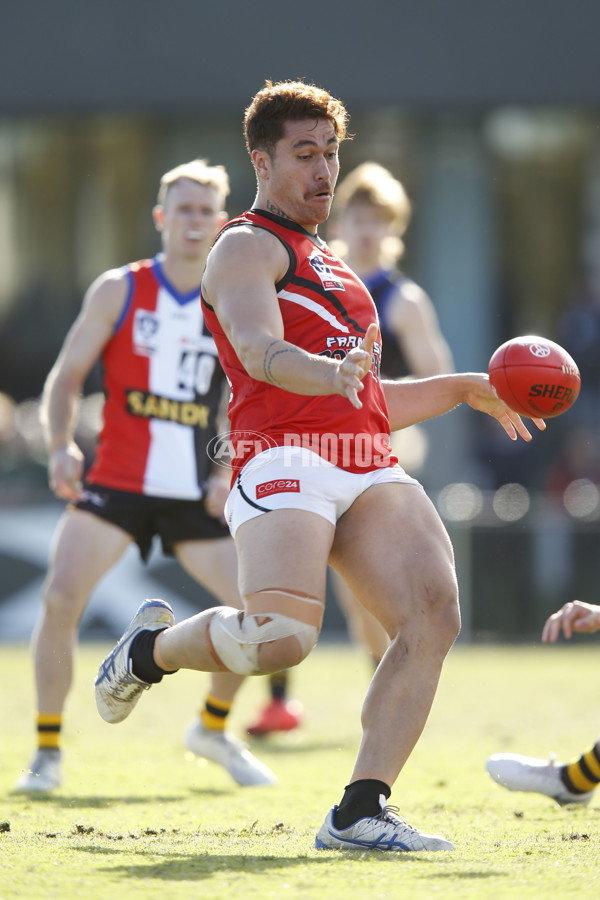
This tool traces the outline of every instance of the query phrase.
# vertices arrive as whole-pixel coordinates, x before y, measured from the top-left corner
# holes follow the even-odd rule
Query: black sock
[[[287,670],[283,670],[279,672],[273,673],[269,676],[271,697],[278,700],[285,701],[287,693],[288,675]]]
[[[154,684],[160,682],[164,674],[169,674],[156,664],[153,657],[154,644],[158,635],[163,629],[156,630],[144,630],[138,633],[133,640],[130,647],[129,655],[132,662],[132,672],[138,678],[148,683]]]
[[[379,798],[382,793],[387,800],[391,794],[391,788],[384,782],[373,779],[364,779],[352,783],[346,786],[345,793],[340,804],[334,812],[334,826],[341,830],[347,828],[361,818],[378,815],[381,811]]]

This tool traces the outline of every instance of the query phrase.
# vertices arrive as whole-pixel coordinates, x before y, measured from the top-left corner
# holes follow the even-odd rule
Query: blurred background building
[[[404,182],[415,208],[402,267],[430,293],[459,370],[483,370],[496,345],[517,334],[540,334],[566,345],[582,369],[583,390],[575,407],[529,446],[509,442],[497,424],[462,408],[423,429],[424,443],[408,450],[406,467],[423,479],[451,530],[459,561],[467,637],[516,637],[537,632],[546,612],[570,597],[597,601],[600,500],[599,403],[600,399],[600,5],[590,0],[451,0],[373,0],[368,5],[355,0],[300,7],[271,0],[222,0],[218,5],[178,0],[100,0],[96,2],[22,0],[9,8],[4,0],[0,31],[0,553],[0,600],[12,611],[33,608],[48,549],[48,529],[61,511],[46,489],[44,453],[37,418],[37,397],[87,286],[100,272],[159,250],[150,215],[160,174],[178,163],[200,156],[225,165],[231,177],[230,213],[235,214],[250,206],[256,186],[241,134],[242,111],[265,79],[304,78],[329,89],[348,105],[354,139],[341,147],[343,171],[369,158],[382,163]],[[90,377],[79,436],[91,453],[99,414],[99,373]],[[163,560],[151,570],[171,588],[194,599],[194,590]],[[328,623],[333,630],[342,623],[331,610]],[[103,617],[100,600],[88,615]],[[29,610],[18,634],[30,628]]]

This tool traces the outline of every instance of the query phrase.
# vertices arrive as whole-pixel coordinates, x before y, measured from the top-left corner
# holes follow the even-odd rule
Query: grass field
[[[252,744],[254,751],[280,776],[278,787],[239,789],[216,765],[187,758],[181,737],[204,692],[206,677],[188,672],[169,678],[144,696],[131,718],[119,726],[105,725],[95,712],[92,679],[107,646],[82,645],[65,727],[65,785],[52,795],[35,797],[16,794],[12,787],[32,750],[33,692],[27,648],[0,645],[2,760],[0,779],[0,898],[87,898],[91,900],[208,898],[342,900],[349,898],[445,898],[489,900],[594,896],[599,889],[600,797],[587,808],[561,808],[542,796],[510,793],[493,784],[483,769],[486,755],[501,750],[572,757],[588,747],[598,731],[598,704],[594,673],[598,671],[598,647],[591,645],[551,647],[456,647],[451,653],[425,734],[395,787],[391,800],[411,823],[454,840],[454,853],[418,854],[315,851],[313,838],[329,807],[338,801],[351,770],[359,736],[359,713],[370,670],[361,650],[344,645],[322,645],[294,674],[294,693],[306,705],[305,725],[299,732]],[[231,726],[239,734],[265,697],[265,679],[253,679],[243,687]]]

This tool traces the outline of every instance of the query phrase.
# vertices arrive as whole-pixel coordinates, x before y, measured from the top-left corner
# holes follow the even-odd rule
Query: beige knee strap
[[[302,593],[274,588],[253,593],[246,596],[246,612],[227,607],[217,609],[210,621],[208,631],[211,653],[221,669],[242,674],[261,674],[258,657],[261,645],[293,636],[298,640],[304,657],[316,643],[320,629],[324,606],[320,600]]]

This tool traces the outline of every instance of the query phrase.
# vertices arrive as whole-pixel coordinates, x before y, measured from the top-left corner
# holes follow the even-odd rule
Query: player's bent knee
[[[436,602],[431,608],[430,617],[431,629],[437,643],[444,653],[450,649],[460,632],[461,623],[457,589],[455,585],[449,584],[446,589],[441,591]]]
[[[319,630],[315,625],[307,624],[296,619],[276,612],[265,612],[250,614],[228,607],[221,607],[215,611],[210,621],[207,632],[210,651],[220,669],[246,675],[270,673],[296,665],[306,657],[317,641]]]
[[[45,584],[42,595],[44,612],[46,616],[50,616],[70,624],[77,624],[82,613],[82,605],[85,606],[85,602],[76,594],[53,583]]]
[[[458,602],[458,598],[454,598],[453,602],[449,603],[446,609],[446,618],[448,637],[451,643],[455,641],[460,633],[461,629],[461,620],[460,607]]]

